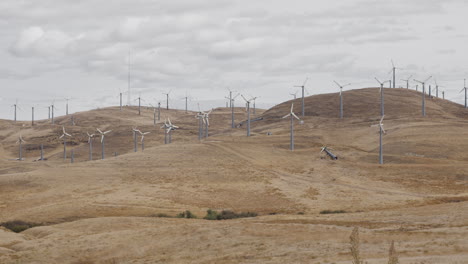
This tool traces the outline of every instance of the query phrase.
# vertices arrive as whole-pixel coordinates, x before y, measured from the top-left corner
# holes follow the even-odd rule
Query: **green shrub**
[[[319,212],[321,213],[319,214],[337,214],[346,213],[346,211],[342,210],[324,210]]]
[[[157,213],[159,214],[155,214],[151,215],[151,217],[166,218],[171,218],[171,216],[167,214],[163,213]]]
[[[39,224],[21,221],[22,220],[13,220],[15,221],[10,221],[2,223],[0,225],[14,232],[19,233],[30,228],[37,226],[39,226]]]
[[[258,216],[258,214],[253,212],[246,212],[236,213],[232,211],[228,210],[224,210],[219,213],[219,212],[209,209],[208,211],[207,209],[207,214],[204,218],[204,219],[209,220],[224,220],[240,218],[254,217]]]
[[[178,214],[176,217],[179,218],[196,218],[198,217],[191,212],[192,211],[187,210],[183,212]]]

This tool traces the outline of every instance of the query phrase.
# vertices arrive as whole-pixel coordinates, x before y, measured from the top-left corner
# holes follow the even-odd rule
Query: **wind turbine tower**
[[[59,138],[60,139],[64,138],[63,139],[64,148],[63,153],[63,158],[65,161],[67,156],[66,151],[66,137],[71,137],[71,135],[67,133],[66,132],[64,126],[62,127],[63,133]]]
[[[105,156],[105,135],[111,132],[113,130],[110,130],[103,132],[101,130],[97,128],[97,131],[100,133],[101,137],[101,159],[104,160]]]
[[[247,107],[247,136],[250,136],[251,132],[250,134],[250,127],[251,123],[250,116],[250,105],[251,101],[255,99],[256,98],[250,98],[252,99],[248,100],[242,95],[241,95],[244,100],[246,101]]]
[[[344,85],[340,85],[338,82],[334,81],[335,83],[340,89],[339,96],[340,94],[340,119],[344,118],[343,117],[343,96],[342,91],[344,87],[351,85],[351,83]]]
[[[87,132],[88,137],[89,149],[89,158],[90,162],[93,158],[92,159],[93,144],[93,140],[95,136],[95,134],[90,134]]]
[[[383,127],[383,122],[384,116],[382,116],[378,125],[371,125],[374,126],[379,126],[379,136],[380,134],[379,143],[379,164],[383,164],[383,134],[387,133],[386,132]]]
[[[422,114],[424,118],[426,116],[425,101],[425,84],[428,80],[432,78],[432,76],[429,76],[426,80],[422,81],[419,81],[415,79],[413,80],[421,84],[422,86]]]
[[[391,82],[392,87],[395,88],[396,86],[396,72],[397,68],[398,70],[402,69],[400,68],[395,67],[393,60],[391,60],[392,66],[392,71],[391,69],[390,73],[393,73],[393,82]]]
[[[467,108],[467,90],[468,88],[466,86],[466,79],[464,79],[464,86],[460,92],[460,94],[463,90],[465,91],[464,102],[464,107]]]
[[[402,81],[406,82],[407,89],[409,89],[409,83],[410,79],[414,76],[412,74],[408,79],[404,80],[406,79],[402,79]]]
[[[298,121],[299,120],[301,119],[297,117],[293,111],[293,105],[292,103],[290,113],[283,117],[283,119],[289,117],[290,117],[290,150],[293,151],[294,149],[294,119],[295,117]]]
[[[27,142],[25,141],[24,141],[20,133],[18,141],[17,140],[16,144],[19,144],[19,159],[17,160],[21,161],[23,160],[22,155],[22,144]]]
[[[299,86],[295,86],[293,87],[298,87],[302,88],[302,115],[304,118],[305,114],[305,86],[309,78],[305,78],[307,79],[304,81],[303,85]]]
[[[382,82],[379,79],[375,78],[375,79],[380,85],[380,93],[381,109],[381,116],[384,116],[384,87],[383,87],[386,82],[390,82],[390,80]]]

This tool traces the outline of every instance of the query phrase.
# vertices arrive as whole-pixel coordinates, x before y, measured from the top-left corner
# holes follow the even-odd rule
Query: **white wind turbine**
[[[250,117],[250,105],[251,101],[255,99],[256,98],[252,98],[248,100],[242,95],[240,96],[246,101],[247,111],[247,136],[250,136],[251,132],[250,134],[250,126],[251,122]]]
[[[16,124],[17,118],[17,110],[23,110],[19,107],[18,103],[18,99],[16,99],[15,104],[12,105],[13,108],[14,106],[14,121]]]
[[[393,60],[391,60],[392,66],[392,68],[390,72],[388,73],[393,73],[393,81],[392,85],[394,89],[396,86],[396,71],[397,69],[400,70],[402,69],[400,68],[395,67]]]
[[[468,88],[466,86],[466,79],[464,79],[464,87],[461,89],[460,94],[463,90],[465,91],[464,96],[465,94],[464,99],[464,108],[467,108],[467,90]]]
[[[296,100],[298,91],[297,91],[293,93],[289,93],[292,97],[293,95],[294,100]]]
[[[63,142],[64,146],[63,155],[64,160],[66,160],[67,155],[66,152],[66,137],[72,137],[71,135],[66,132],[64,126],[62,126],[62,128],[63,134],[58,138],[61,139],[63,138]]]
[[[379,136],[380,134],[379,143],[379,164],[383,164],[383,145],[382,141],[383,137],[383,134],[386,134],[386,132],[383,127],[384,124],[383,123],[384,116],[382,116],[380,120],[379,124],[375,125],[371,125],[374,126],[372,127],[379,126]]]
[[[283,117],[284,118],[290,117],[290,150],[293,151],[294,149],[294,118],[301,121],[300,118],[297,117],[293,111],[293,107],[294,103],[293,105],[292,103],[290,113]]]
[[[89,149],[89,160],[91,161],[93,159],[92,156],[93,147],[92,143],[93,145],[93,140],[95,136],[95,134],[89,134],[89,132],[87,132],[88,137]]]
[[[137,127],[133,127],[132,130],[133,134],[134,146],[134,152],[137,152],[137,133],[141,133],[140,130],[137,129]]]
[[[196,119],[198,119],[199,130],[198,139],[201,140],[203,136],[203,126],[204,120],[203,122],[204,117],[203,112],[200,110],[199,111],[195,116]],[[201,108],[198,106],[199,110]]]
[[[435,85],[436,98],[439,98],[439,88],[443,88],[445,86],[439,86],[438,82],[437,81],[435,77],[434,80],[436,87]]]
[[[15,143],[18,144],[19,144],[19,156],[18,160],[21,161],[23,160],[22,153],[22,144],[27,142],[22,138],[22,135],[20,134],[17,142]]]
[[[229,106],[231,109],[231,128],[235,128],[234,113],[234,107],[235,99],[241,94],[238,94],[234,96],[232,95],[233,91],[229,90],[229,97],[224,97],[230,101]]]
[[[164,93],[162,94],[166,95],[166,110],[169,110],[169,96],[172,90],[168,91],[170,92]]]
[[[375,79],[380,85],[380,93],[381,109],[381,116],[384,116],[384,89],[383,85],[388,82],[390,82],[390,80],[382,82],[379,79],[375,78]]]
[[[421,84],[422,84],[422,114],[425,118],[426,114],[425,103],[425,84],[428,80],[432,78],[432,76],[429,76],[426,80],[422,81],[419,81],[415,79],[413,80],[415,81]]]
[[[406,82],[407,89],[409,89],[409,83],[411,79],[413,76],[412,74],[409,78],[408,76],[408,79],[402,79],[402,81]]]
[[[304,100],[305,96],[305,86],[309,78],[307,77],[303,84],[304,85],[299,86],[295,86],[293,87],[298,87],[302,88],[302,107],[301,105],[302,111],[302,115],[304,118],[305,114],[305,98]]]
[[[141,146],[143,152],[144,150],[144,139],[145,135],[149,134],[151,132],[145,132],[137,131],[140,133],[141,137]]]
[[[168,118],[164,125],[160,128],[164,128],[165,130],[165,144],[167,144],[172,143],[172,139],[171,134],[172,130],[178,129],[179,127],[172,124],[169,118]]]
[[[104,161],[105,155],[105,135],[111,132],[113,130],[109,130],[104,132],[102,131],[101,131],[98,127],[97,130],[101,136],[101,159],[103,159]]]
[[[203,122],[205,126],[205,138],[208,138],[209,132],[208,130],[210,125],[209,122],[209,115],[211,114],[212,110],[208,111],[210,112],[202,112],[203,116]]]
[[[339,96],[340,94],[340,119],[344,118],[343,117],[343,97],[342,92],[344,87],[351,85],[351,83],[345,84],[347,85],[342,85],[335,81],[334,80],[335,84],[340,88]]]

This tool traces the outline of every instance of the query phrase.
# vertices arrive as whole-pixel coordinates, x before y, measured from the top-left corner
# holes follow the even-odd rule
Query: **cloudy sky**
[[[23,110],[18,113],[19,119],[30,120],[31,106],[36,106],[36,117],[47,118],[47,107],[54,99],[59,116],[65,112],[65,98],[70,98],[70,112],[79,111],[118,104],[118,94],[128,90],[128,61],[130,65],[131,102],[140,94],[147,104],[164,100],[164,92],[171,91],[171,106],[183,107],[185,94],[191,97],[191,108],[195,109],[198,102],[205,108],[224,105],[228,87],[249,96],[259,96],[257,104],[262,107],[268,107],[289,99],[296,90],[293,86],[300,84],[308,77],[307,90],[309,95],[338,91],[332,80],[352,84],[347,89],[375,86],[374,77],[390,79],[391,58],[400,69],[397,73],[397,86],[407,85],[400,81],[412,75],[418,79],[424,79],[433,74],[446,93],[448,99],[461,103],[463,98],[459,91],[463,86],[463,78],[468,77],[467,60],[468,32],[465,25],[468,1],[462,0],[354,0],[342,1],[300,0],[256,0],[252,1],[230,0],[116,0],[112,1],[80,0],[1,0],[0,6],[0,118],[13,119],[13,104],[16,100]]]

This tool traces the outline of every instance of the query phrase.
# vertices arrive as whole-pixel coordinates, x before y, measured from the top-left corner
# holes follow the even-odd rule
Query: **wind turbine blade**
[[[246,102],[250,102],[242,95],[241,96]]]
[[[62,134],[59,138],[60,139],[62,139],[65,135],[66,134]]]
[[[294,117],[298,120],[300,120],[299,116],[298,118],[294,113],[291,113],[293,116]]]
[[[65,135],[71,137],[71,135],[67,133],[64,133]]]
[[[292,114],[288,114],[282,117],[283,119],[288,117]]]
[[[424,83],[428,81],[428,80],[432,78],[432,76],[429,76],[424,82]]]
[[[385,134],[386,132],[383,127],[383,124],[381,124],[380,127],[381,128],[383,133]]]
[[[97,131],[102,134],[102,131],[98,128],[97,127]]]
[[[340,88],[341,88],[341,86],[338,82],[334,81],[335,84]]]
[[[113,130],[110,130],[105,132],[102,134],[106,134],[111,132]]]
[[[395,67],[393,60],[391,60],[392,66],[394,69]]]
[[[307,77],[302,86],[305,86],[309,78],[310,77]]]
[[[383,115],[380,121],[380,123],[381,125],[384,119],[385,115]]]
[[[293,113],[293,102],[291,105],[290,113]]]
[[[380,84],[382,84],[382,82],[378,79],[375,77],[375,80]]]

